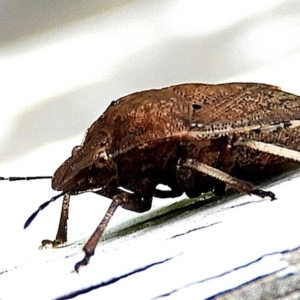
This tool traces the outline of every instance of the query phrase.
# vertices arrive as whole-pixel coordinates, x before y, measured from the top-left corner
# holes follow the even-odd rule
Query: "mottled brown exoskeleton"
[[[118,206],[137,212],[144,212],[150,210],[153,197],[164,198],[181,196],[184,192],[188,197],[198,197],[202,193],[210,191],[221,196],[225,191],[225,185],[229,184],[240,192],[275,199],[275,195],[271,192],[258,189],[246,181],[251,181],[277,174],[296,166],[300,160],[300,97],[283,91],[275,86],[253,83],[230,83],[217,85],[201,84],[183,84],[157,90],[152,90],[135,93],[112,102],[108,108],[88,130],[82,145],[74,148],[71,156],[58,169],[52,178],[52,188],[63,192],[64,198],[59,229],[55,241],[44,240],[42,244],[50,243],[54,246],[67,241],[67,222],[70,196],[90,191],[113,200],[103,219],[84,247],[85,257],[75,265],[75,270],[88,263],[103,232],[114,212]],[[40,210],[56,199],[56,197],[42,205],[28,220],[24,226],[27,227]],[[157,189],[158,184],[163,184],[169,187],[168,191]]]

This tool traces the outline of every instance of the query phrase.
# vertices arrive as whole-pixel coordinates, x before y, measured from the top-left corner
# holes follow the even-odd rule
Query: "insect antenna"
[[[31,177],[0,177],[0,180],[15,181],[27,180],[31,180],[48,179],[52,179],[52,176],[33,176]]]
[[[28,218],[24,225],[24,229],[26,229],[31,223],[35,218],[39,212],[49,205],[50,203],[55,201],[62,196],[71,191],[69,190],[64,192],[63,192],[53,197],[49,200],[40,205],[38,209]]]

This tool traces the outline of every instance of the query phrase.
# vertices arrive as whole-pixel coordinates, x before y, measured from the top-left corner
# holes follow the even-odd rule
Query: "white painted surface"
[[[185,82],[206,82],[253,81],[278,85],[287,91],[300,94],[299,76],[300,62],[300,9],[298,1],[261,1],[247,4],[231,0],[221,5],[219,1],[179,1],[115,1],[115,5],[78,20],[8,42],[0,44],[0,102],[0,172],[0,176],[31,175],[51,175],[63,160],[68,157],[74,145],[80,144],[84,131],[101,113],[111,101],[131,92]],[[162,263],[80,296],[84,299],[112,299],[126,296],[131,299],[150,299],[178,290],[168,297],[175,299],[196,299],[205,298],[259,276],[285,267],[278,254],[271,254],[300,246],[298,236],[299,220],[298,215],[300,203],[298,197],[299,178],[295,177],[271,187],[279,200],[274,202],[261,201],[256,197],[243,196],[207,209],[181,215],[159,226],[153,226],[124,237],[108,240],[99,245],[89,266],[81,270],[80,275],[71,273],[74,264],[83,257],[80,243],[88,238],[98,224],[109,204],[108,200],[92,195],[81,195],[72,199],[69,226],[69,243],[63,249],[38,251],[39,241],[55,237],[61,202],[54,203],[41,213],[25,232],[22,228],[25,220],[39,205],[53,195],[49,182],[1,182],[0,233],[1,246],[0,265],[0,281],[0,299],[52,299],[110,280],[151,264],[171,258],[168,262]],[[128,218],[135,218],[136,214],[119,210],[109,226],[111,230]],[[250,266],[225,275],[221,274],[250,263],[262,256],[266,258]],[[214,223],[215,225],[172,239],[174,235]],[[155,200],[153,205],[158,206],[172,201]],[[7,7],[1,7],[0,15],[5,16]],[[250,201],[246,206],[233,206]],[[54,6],[54,10],[60,11],[60,6]],[[14,9],[22,9],[17,4]]]

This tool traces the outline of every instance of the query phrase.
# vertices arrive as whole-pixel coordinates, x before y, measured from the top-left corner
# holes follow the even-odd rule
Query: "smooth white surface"
[[[298,1],[262,1],[247,4],[232,0],[222,4],[218,1],[155,1],[128,1],[71,23],[0,45],[0,96],[2,107],[0,111],[0,176],[50,175],[69,156],[73,146],[80,144],[85,130],[103,111],[111,101],[131,92],[186,82],[208,82],[251,81],[275,84],[292,93],[300,94],[299,76],[300,62],[300,10]],[[41,213],[25,232],[22,228],[25,220],[40,204],[56,193],[51,190],[50,181],[30,182],[1,182],[0,233],[1,246],[0,265],[0,281],[0,299],[52,299],[127,273],[150,264],[172,258],[169,262],[162,263],[81,296],[82,299],[111,299],[127,296],[133,299],[150,299],[180,289],[169,297],[176,299],[205,298],[259,276],[285,267],[278,254],[268,255],[300,246],[297,233],[299,226],[299,179],[295,178],[270,188],[279,200],[274,202],[262,201],[255,197],[243,196],[223,205],[196,213],[187,213],[159,226],[153,226],[133,234],[101,243],[89,265],[77,275],[70,272],[77,261],[83,257],[80,243],[88,238],[98,224],[109,204],[108,200],[92,195],[81,195],[72,199],[69,223],[69,242],[65,248],[37,251],[41,239],[54,238],[58,223],[61,200],[54,203]],[[110,224],[111,229],[124,220],[137,215],[119,210]],[[172,239],[174,235],[213,223],[218,224]],[[247,264],[266,255],[264,259],[245,268],[220,276],[224,273]],[[226,208],[249,201],[254,203],[232,209]],[[171,201],[155,200],[154,205],[162,205]]]

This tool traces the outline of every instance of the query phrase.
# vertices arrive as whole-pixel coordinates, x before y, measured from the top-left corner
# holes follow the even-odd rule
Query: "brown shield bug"
[[[56,171],[52,178],[52,188],[63,192],[46,202],[25,222],[25,228],[29,225],[39,212],[51,202],[64,195],[58,232],[55,241],[43,240],[42,246],[49,243],[56,246],[67,241],[67,224],[70,196],[90,191],[113,200],[103,219],[83,248],[85,257],[75,265],[75,270],[88,263],[108,223],[118,206],[137,212],[144,212],[150,210],[153,197],[163,198],[180,196],[184,193],[189,197],[198,197],[202,193],[211,191],[218,195],[223,195],[226,183],[241,192],[276,199],[272,192],[258,189],[248,182],[281,173],[299,165],[300,157],[300,97],[280,90],[277,86],[254,83],[228,83],[219,85],[201,84],[183,84],[156,90],[151,90],[135,93],[112,102],[105,112],[88,129],[83,143],[73,149],[72,154]],[[171,189],[166,191],[156,188],[160,183],[167,186]],[[21,178],[5,178],[0,179],[16,180]]]

